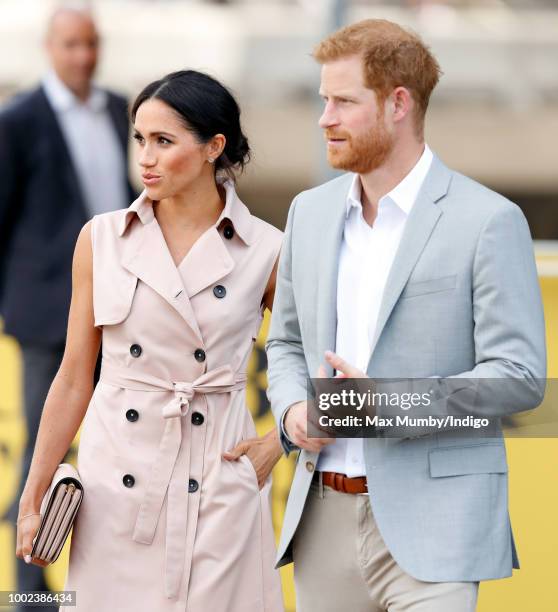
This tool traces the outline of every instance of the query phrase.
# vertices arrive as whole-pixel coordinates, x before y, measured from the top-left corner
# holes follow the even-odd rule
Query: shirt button
[[[206,357],[205,351],[199,348],[195,350],[194,355],[195,359],[200,363],[205,361]]]
[[[139,417],[139,412],[133,409],[129,409],[126,413],[126,418],[128,421],[133,422],[137,421]]]
[[[142,353],[142,347],[138,344],[134,344],[130,346],[130,351],[131,355],[135,358],[138,358]]]
[[[197,426],[202,425],[204,421],[204,415],[198,412],[193,412],[192,415],[191,420],[192,424],[197,425]]]
[[[305,465],[306,465],[306,467],[307,471],[312,472],[314,471],[314,467],[315,467],[313,463],[309,461],[307,461]]]
[[[189,479],[188,486],[188,491],[191,493],[193,493],[197,491],[199,487],[199,486],[198,482],[194,479]]]
[[[123,478],[123,484],[128,488],[129,488],[133,487],[135,483],[135,479],[132,475],[128,474],[125,474]]]
[[[218,285],[214,287],[213,292],[216,298],[224,298],[226,294],[226,290],[224,286],[220,285]]]
[[[234,230],[232,226],[230,225],[228,225],[224,227],[224,236],[225,238],[231,240],[234,235]]]

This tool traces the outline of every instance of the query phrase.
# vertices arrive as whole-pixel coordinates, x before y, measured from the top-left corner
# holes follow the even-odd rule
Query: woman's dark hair
[[[162,78],[147,85],[135,100],[131,108],[130,115],[133,123],[140,105],[150,99],[159,99],[174,110],[187,128],[195,135],[200,143],[206,143],[217,134],[223,134],[226,139],[224,151],[215,162],[216,172],[222,171],[235,180],[235,170],[242,171],[250,158],[250,147],[240,125],[240,109],[235,99],[228,89],[209,75],[193,70],[184,70],[171,73]]]

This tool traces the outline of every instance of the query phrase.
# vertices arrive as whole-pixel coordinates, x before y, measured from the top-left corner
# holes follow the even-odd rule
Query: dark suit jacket
[[[4,320],[4,332],[14,336],[23,344],[56,345],[64,342],[71,294],[71,266],[77,236],[88,217],[78,178],[59,124],[42,87],[38,88],[14,98],[0,113],[0,313]],[[127,161],[128,122],[126,99],[109,92],[108,109]],[[126,175],[121,177],[128,187],[131,201],[136,197]]]

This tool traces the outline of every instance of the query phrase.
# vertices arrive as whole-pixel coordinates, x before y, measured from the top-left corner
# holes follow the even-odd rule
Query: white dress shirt
[[[74,166],[85,204],[90,216],[129,206],[126,179],[127,170],[125,158],[122,147],[107,108],[108,97],[106,92],[97,88],[93,88],[88,99],[84,103],[61,81],[54,71],[50,71],[43,80],[42,84],[48,100],[54,111],[60,126]]]
[[[337,286],[337,328],[335,352],[349,363],[365,372],[374,347],[373,343],[379,311],[388,275],[401,240],[406,221],[430,167],[434,155],[426,144],[424,152],[409,174],[393,189],[379,200],[377,216],[372,227],[364,220],[361,201],[361,182],[358,173],[354,177],[346,201],[346,218],[343,238],[341,246]],[[351,477],[364,476],[365,472],[363,449],[363,440],[358,438],[339,438],[332,444],[323,448],[319,457],[317,470],[339,472]]]

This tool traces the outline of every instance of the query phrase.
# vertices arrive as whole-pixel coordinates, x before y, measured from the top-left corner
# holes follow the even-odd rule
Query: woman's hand
[[[223,459],[230,461],[238,460],[240,456],[245,455],[250,459],[256,473],[259,487],[261,490],[273,468],[280,458],[282,454],[282,449],[279,440],[277,428],[275,427],[263,437],[244,440],[235,447],[222,455]]]
[[[48,564],[37,559],[31,559],[31,553],[34,539],[40,526],[41,518],[39,513],[20,512],[17,521],[16,550],[16,556],[21,559],[25,560],[26,563],[31,563],[43,567]]]

